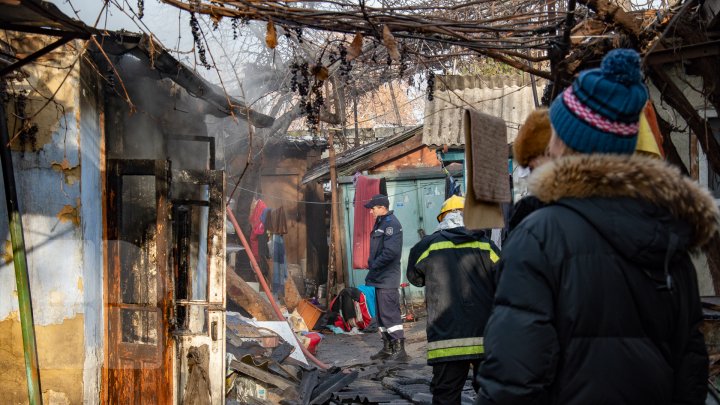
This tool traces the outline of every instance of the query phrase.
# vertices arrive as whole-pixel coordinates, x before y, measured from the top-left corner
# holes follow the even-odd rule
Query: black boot
[[[392,342],[392,355],[387,359],[391,361],[406,362],[410,361],[410,356],[406,353],[404,345],[405,339],[398,339],[393,341]]]
[[[377,353],[371,356],[371,360],[380,360],[385,359],[389,357],[393,354],[393,350],[391,341],[383,334],[382,336],[384,345],[382,349]]]

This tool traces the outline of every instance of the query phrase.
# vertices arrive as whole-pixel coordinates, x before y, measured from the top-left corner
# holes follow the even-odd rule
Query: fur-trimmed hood
[[[690,179],[681,175],[678,169],[660,160],[637,155],[589,155],[581,154],[568,156],[547,163],[536,169],[530,179],[529,186],[530,192],[545,203],[552,203],[564,199],[589,199],[594,198],[609,199],[628,198],[642,200],[668,211],[672,218],[690,227],[689,248],[701,248],[717,232],[719,215],[717,204],[708,191],[700,187]]]

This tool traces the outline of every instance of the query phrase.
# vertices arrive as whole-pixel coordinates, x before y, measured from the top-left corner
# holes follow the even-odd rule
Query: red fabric
[[[364,330],[370,323],[372,319],[367,306],[365,295],[361,292],[359,301],[353,301],[355,312],[355,316],[346,320],[343,316],[342,311],[338,311],[337,316],[333,323],[336,326],[346,331],[350,331],[354,325],[360,330]],[[337,295],[331,302],[330,308],[334,307],[336,301],[341,295]]]
[[[260,219],[263,211],[267,206],[262,200],[258,200],[254,205],[254,209],[251,213],[249,218],[249,222],[252,228],[252,231],[250,237],[250,247],[253,254],[256,260],[260,260],[259,251],[258,240],[257,236],[264,232],[264,227]]]
[[[370,244],[370,236],[374,223],[374,219],[367,208],[363,205],[380,191],[380,179],[374,179],[363,176],[359,176],[356,184],[354,208],[354,219],[352,261],[352,269],[366,269],[368,261]]]
[[[315,353],[316,355],[317,346],[320,342],[322,340],[322,336],[319,333],[315,332],[309,332],[304,334],[304,336],[310,339],[310,342],[307,348],[310,353],[314,355]]]

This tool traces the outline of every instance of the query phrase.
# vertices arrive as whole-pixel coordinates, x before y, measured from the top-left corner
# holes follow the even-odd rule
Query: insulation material
[[[504,219],[501,204],[511,202],[507,157],[506,131],[505,122],[501,119],[473,110],[466,110],[463,124],[466,146],[466,166],[468,175],[467,184],[467,197],[465,201],[464,215],[465,225],[470,229],[504,228]]]

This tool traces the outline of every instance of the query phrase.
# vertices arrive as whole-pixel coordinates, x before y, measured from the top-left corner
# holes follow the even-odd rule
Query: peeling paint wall
[[[35,127],[12,142],[14,166],[24,231],[40,366],[41,385],[46,402],[51,398],[58,403],[97,403],[99,388],[87,387],[88,383],[99,386],[98,376],[102,357],[102,220],[99,157],[101,153],[97,104],[97,82],[92,83],[93,73],[87,72],[81,79],[82,64],[83,42],[76,41],[63,46],[40,60],[23,68],[27,79],[12,81],[9,90],[11,94],[25,91],[25,116],[33,118],[24,121],[18,118],[14,104],[7,105],[9,130],[11,138],[22,128]],[[0,243],[0,253],[4,259],[0,264],[0,369],[0,390],[3,400],[10,398],[12,403],[27,403],[27,395],[14,268],[12,262],[7,262],[9,243]],[[20,52],[28,52],[53,40],[39,36],[18,35],[7,39]],[[9,240],[7,214],[0,216],[0,236],[3,242]],[[4,189],[0,189],[0,197],[4,203]]]

